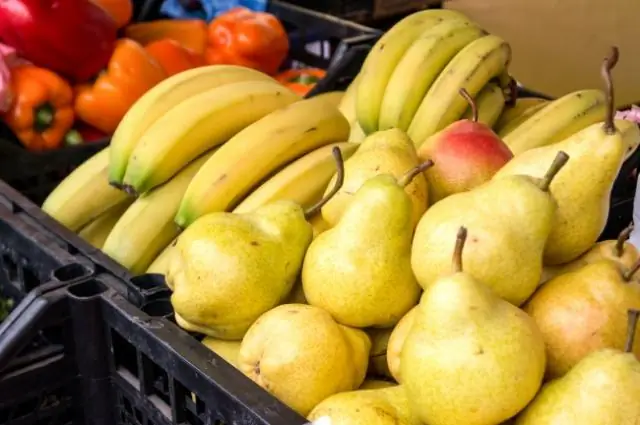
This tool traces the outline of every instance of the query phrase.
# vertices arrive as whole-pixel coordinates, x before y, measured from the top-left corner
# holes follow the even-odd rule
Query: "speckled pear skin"
[[[411,261],[413,270],[420,285],[427,290],[440,276],[449,274],[458,229],[463,225],[470,230],[463,255],[465,271],[494,290],[496,294],[515,305],[520,305],[530,297],[537,287],[541,277],[545,244],[551,230],[557,206],[552,196],[539,188],[537,180],[524,176],[512,176],[507,178],[490,181],[471,191],[451,195],[429,208],[418,224],[414,237]]]
[[[640,420],[640,362],[631,354],[613,349],[605,349],[591,354],[585,358],[563,377],[546,384],[535,399],[515,421],[515,425],[637,425]]]
[[[249,214],[213,213],[201,217],[184,231],[178,240],[166,278],[174,288],[171,301],[175,311],[177,323],[185,329],[200,332],[218,339],[239,340],[259,316],[277,305],[288,295],[299,273],[305,252],[312,239],[312,227],[305,219],[301,206],[289,201],[279,201],[264,206]]]
[[[347,392],[334,395],[325,400],[313,409],[308,419],[312,421],[327,415],[331,420],[331,425],[422,425],[416,415],[411,411],[405,390],[400,386]]]
[[[411,139],[402,131],[398,129],[391,129],[371,134],[364,140],[358,149],[344,164],[344,182],[341,188],[337,193],[322,209],[322,217],[331,227],[337,224],[357,191],[364,183],[372,177],[382,174],[390,174],[398,178],[421,162]],[[410,197],[412,204],[412,220],[415,225],[428,206],[428,189],[425,175],[419,175],[409,184],[404,189]],[[326,194],[330,191],[336,180],[336,176],[328,183]]]
[[[333,394],[356,389],[363,383],[366,373],[371,343],[365,332],[340,325],[324,310],[309,305],[295,304],[284,304],[273,309],[261,316],[251,327],[242,341],[239,357],[239,369],[250,378],[301,415],[305,416],[320,402]]]
[[[420,292],[420,288],[411,270],[410,256],[413,228],[411,214],[411,200],[393,176],[385,174],[372,177],[359,189],[337,225],[321,234],[312,242],[305,257],[302,274],[303,289],[308,303],[327,310],[340,324],[361,328],[370,327],[389,327],[397,323],[406,312],[417,304]]]
[[[415,316],[413,325],[404,343],[400,365],[402,384],[406,389],[412,407],[424,423],[431,425],[496,425],[512,417],[522,410],[534,397],[541,385],[545,369],[545,349],[542,337],[533,320],[520,309],[499,298],[487,287],[466,273],[460,272],[438,279],[423,295]]]
[[[400,365],[401,355],[405,340],[413,325],[418,308],[417,306],[409,311],[394,327],[389,339],[387,347],[387,361],[389,372],[396,382],[402,383]]]

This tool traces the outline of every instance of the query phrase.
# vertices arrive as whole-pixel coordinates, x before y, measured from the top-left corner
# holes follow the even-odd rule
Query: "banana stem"
[[[615,247],[615,253],[617,257],[622,257],[624,251],[624,247],[625,243],[630,237],[631,233],[633,230],[633,221],[619,234]]]
[[[472,121],[477,123],[478,119],[478,109],[476,104],[473,98],[464,87],[459,90],[460,95],[466,100],[469,105],[471,109],[472,115]]]
[[[434,165],[434,163],[432,160],[428,160],[411,169],[406,173],[398,180],[398,184],[403,187],[405,187],[412,182],[415,177],[419,174],[423,172]]]
[[[614,122],[615,112],[615,104],[613,82],[611,72],[618,62],[619,56],[619,51],[616,46],[612,46],[610,55],[604,59],[601,69],[601,74],[605,84],[606,104],[606,114],[603,129],[606,134],[610,135],[615,134],[616,130]]]
[[[337,173],[336,181],[331,190],[325,197],[315,204],[313,205],[304,212],[305,217],[307,220],[314,216],[315,214],[319,212],[322,207],[339,191],[343,184],[344,180],[344,161],[340,150],[337,146],[332,149],[332,154],[336,163]]]
[[[632,266],[632,267],[627,270],[623,275],[624,280],[626,281],[630,281],[634,274],[639,270],[640,270],[640,259],[638,259]]]
[[[569,159],[569,155],[562,151],[559,151],[550,167],[546,173],[540,185],[540,189],[543,191],[548,191],[551,183],[560,170],[562,169]]]
[[[625,352],[630,353],[633,351],[635,336],[640,315],[640,310],[628,310],[628,328],[627,337],[625,345]]]
[[[453,264],[452,268],[454,273],[458,273],[463,271],[463,263],[462,256],[464,247],[467,237],[467,229],[463,226],[461,226],[458,231],[456,238],[456,240],[453,257]]]

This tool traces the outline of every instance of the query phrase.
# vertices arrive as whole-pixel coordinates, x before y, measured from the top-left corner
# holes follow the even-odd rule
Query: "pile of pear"
[[[338,146],[333,148],[337,171],[323,195],[307,210],[289,199],[274,200],[247,213],[216,212],[200,217],[178,237],[166,253],[166,282],[173,290],[171,299],[178,326],[204,335],[203,344],[305,419],[333,425],[499,425],[638,425],[640,421],[640,329],[637,324],[640,307],[640,254],[628,240],[630,226],[615,240],[597,241],[607,221],[611,189],[629,148],[614,121],[611,71],[618,57],[615,49],[602,66],[609,104],[603,120],[560,141],[513,155],[500,138],[473,113],[470,119],[458,120],[418,146],[399,128],[368,134],[354,154],[344,161]],[[477,109],[467,91],[460,90],[472,110]]]

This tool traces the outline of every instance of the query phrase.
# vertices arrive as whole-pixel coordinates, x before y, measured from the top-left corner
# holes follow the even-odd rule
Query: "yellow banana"
[[[149,266],[158,255],[178,234],[179,230],[173,221],[181,200],[189,183],[201,167],[213,155],[213,150],[192,162],[165,184],[139,197],[127,210],[118,221],[104,243],[102,250],[113,259],[135,274],[143,274]]]
[[[338,107],[339,110],[344,116],[350,124],[357,121],[355,101],[357,89],[357,85],[359,80],[359,73],[346,89]]]
[[[106,239],[118,220],[132,203],[134,199],[127,199],[126,201],[112,207],[103,213],[94,220],[82,228],[78,233],[79,236],[97,249],[101,249]]]
[[[476,97],[475,101],[478,113],[478,122],[485,124],[489,127],[493,127],[493,126],[500,116],[505,106],[505,101],[506,101],[504,92],[498,84],[492,83],[488,83],[480,92]],[[472,119],[472,111],[469,106],[462,117],[466,119]]]
[[[344,91],[331,91],[329,92],[322,93],[312,96],[316,99],[321,99],[325,101],[333,107],[337,108],[340,104],[345,93]]]
[[[167,272],[170,265],[172,250],[175,245],[177,241],[177,237],[157,256],[148,268],[145,273],[150,274],[159,274],[166,275]],[[173,290],[173,286],[167,281],[165,281],[169,289]]]
[[[615,120],[615,125],[618,130],[621,134],[626,148],[625,160],[629,158],[636,150],[640,142],[640,127],[634,122],[626,120],[621,120],[617,119],[619,120]]]
[[[397,23],[376,42],[366,59],[362,69],[356,97],[356,107],[359,124],[367,135],[378,130],[379,117],[381,105],[387,84],[395,68],[402,57],[416,39],[423,31],[439,22],[448,19],[467,19],[460,13],[455,11],[442,9],[431,9],[412,14]]]
[[[460,118],[468,106],[465,100],[459,93],[460,88],[465,88],[472,97],[476,97],[478,93],[490,80],[504,74],[510,60],[511,52],[509,44],[501,38],[494,35],[488,35],[473,41],[460,51],[448,64],[433,84],[422,101],[407,132],[418,148],[428,137]]]
[[[275,110],[299,100],[299,96],[278,83],[270,81],[244,81],[224,85],[193,96],[171,109],[146,130],[135,147],[129,160],[123,182],[124,189],[132,193],[141,194],[167,181],[188,163],[206,151],[223,143],[244,128]]]
[[[210,160],[200,170],[187,189],[176,218],[176,223],[183,228],[191,224],[195,219],[209,212],[226,211],[237,205],[248,192],[260,182],[281,167],[303,155],[321,146],[346,140],[349,134],[349,125],[337,108],[331,108],[321,99],[312,98],[303,100],[271,113],[239,133],[222,146]]]
[[[503,136],[503,140],[515,155],[531,149],[556,143],[569,137],[590,125],[604,120],[606,111],[605,96],[601,90],[584,90],[571,93],[549,103],[514,129]]]
[[[76,232],[112,207],[123,202],[128,198],[127,194],[109,185],[108,180],[109,146],[90,158],[77,168],[69,175],[52,191],[44,202],[42,208],[46,213],[71,230]]]
[[[431,85],[454,56],[463,48],[473,41],[487,34],[480,28],[467,20],[453,19],[440,22],[423,32],[413,43],[396,66],[386,87],[380,109],[379,130],[397,128],[407,131],[415,114],[419,107],[421,102]]]
[[[498,132],[512,121],[522,116],[534,107],[542,108],[549,101],[545,99],[534,97],[529,97],[525,98],[517,98],[515,104],[512,106],[506,105],[494,127],[494,131]]]
[[[171,109],[192,96],[223,85],[236,82],[258,80],[274,80],[267,75],[253,69],[231,65],[213,65],[188,70],[177,74],[166,79],[145,93],[128,111],[118,126],[111,139],[111,144],[109,174],[109,181],[116,186],[121,185],[131,153],[146,130],[155,122]]]
[[[337,169],[332,153],[333,146],[340,148],[344,160],[348,159],[357,149],[357,144],[344,142],[324,146],[309,153],[288,165],[256,189],[233,210],[234,213],[246,213],[266,204],[278,200],[290,200],[299,204],[306,210],[321,199],[328,184]]]

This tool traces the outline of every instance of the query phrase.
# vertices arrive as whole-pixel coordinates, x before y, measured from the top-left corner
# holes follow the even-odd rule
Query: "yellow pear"
[[[401,376],[400,360],[403,346],[407,336],[413,325],[415,316],[417,312],[418,307],[416,306],[407,313],[395,326],[389,338],[387,348],[387,357],[388,369],[391,375],[397,382],[401,383]]]
[[[321,401],[336,393],[357,389],[365,379],[371,343],[365,332],[340,325],[325,311],[313,306],[297,304],[287,304],[276,307],[263,315],[250,327],[242,342],[239,357],[239,369],[254,381],[304,417]]]
[[[217,339],[209,337],[205,337],[202,342],[205,346],[218,355],[230,364],[237,368],[238,368],[238,359],[241,343],[240,341],[229,341]]]

